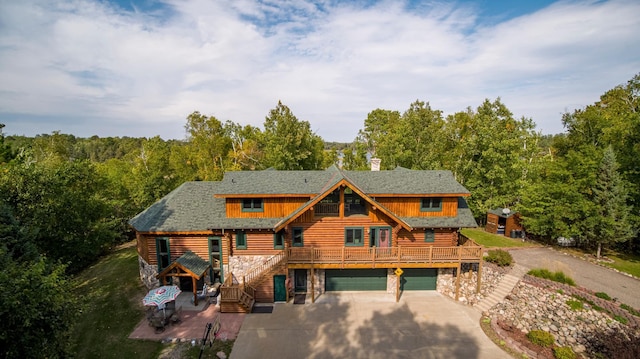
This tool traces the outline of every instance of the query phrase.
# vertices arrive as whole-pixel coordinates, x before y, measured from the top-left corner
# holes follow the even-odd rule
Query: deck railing
[[[482,259],[482,247],[467,245],[466,246],[444,247],[431,246],[419,247],[394,247],[388,248],[366,247],[306,248],[287,248],[288,263],[301,264],[315,263],[322,264],[335,264],[380,263],[425,263],[429,264],[438,263],[477,262]]]
[[[261,264],[252,268],[252,269],[243,276],[243,283],[246,285],[252,286],[256,285],[260,281],[262,276],[273,268],[278,266],[286,260],[286,257],[284,251],[271,257]]]

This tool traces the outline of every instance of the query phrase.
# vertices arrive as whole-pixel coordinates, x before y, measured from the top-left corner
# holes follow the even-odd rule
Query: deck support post
[[[198,306],[198,302],[197,287],[197,282],[195,277],[192,277],[192,284],[194,299],[194,306]]]
[[[456,273],[455,292],[455,300],[457,301],[459,298],[460,281],[461,271],[461,265],[458,261]]]
[[[483,258],[481,257],[478,263],[477,282],[477,284],[476,293],[480,293],[481,287],[482,269]]]
[[[311,278],[311,295],[312,303],[315,303],[315,273],[313,265],[310,270]]]
[[[285,281],[286,301],[284,302],[288,303],[290,299],[289,292],[290,283],[289,272],[288,268],[285,267]]]

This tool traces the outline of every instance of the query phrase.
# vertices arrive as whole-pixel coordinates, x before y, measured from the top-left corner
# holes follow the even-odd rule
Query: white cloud
[[[6,132],[32,135],[57,130],[83,136],[97,135],[183,137],[184,118],[194,110],[226,120],[260,126],[268,112],[281,100],[301,119],[309,121],[325,140],[352,141],[368,112],[378,107],[403,111],[416,99],[429,101],[433,107],[451,113],[499,96],[515,115],[531,117],[545,133],[561,132],[561,112],[591,104],[607,90],[630,79],[640,68],[640,4],[634,1],[580,2],[559,2],[537,12],[485,26],[469,6],[431,3],[410,12],[398,2],[386,1],[367,7],[298,0],[285,2],[244,0],[240,1],[166,0],[169,16],[121,11],[104,3],[90,0],[78,0],[55,5],[42,1],[0,3],[0,122],[7,123]]]

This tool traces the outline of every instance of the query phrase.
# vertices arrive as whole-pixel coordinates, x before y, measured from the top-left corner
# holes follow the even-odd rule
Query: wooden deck
[[[287,248],[287,263],[289,268],[373,268],[391,268],[398,267],[407,268],[418,267],[422,268],[429,267],[433,268],[456,267],[461,263],[479,263],[482,258],[482,247],[469,245],[446,247],[427,246],[423,247],[395,247],[387,248],[365,247],[310,248]]]

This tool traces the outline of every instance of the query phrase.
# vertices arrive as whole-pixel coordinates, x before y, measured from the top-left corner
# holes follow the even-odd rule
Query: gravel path
[[[558,251],[548,248],[536,248],[528,249],[510,249],[509,251],[517,263],[529,269],[536,268],[545,268],[552,271],[562,271],[575,280],[577,285],[598,292],[604,292],[613,298],[617,298],[621,302],[640,310],[640,280],[628,276]]]

